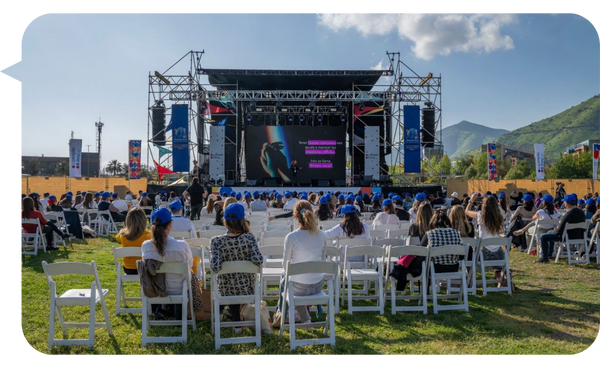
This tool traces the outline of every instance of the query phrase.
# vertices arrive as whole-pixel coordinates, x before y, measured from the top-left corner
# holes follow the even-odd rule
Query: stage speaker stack
[[[426,107],[422,109],[422,142],[424,147],[434,147],[435,137],[435,108],[430,107]]]
[[[164,105],[158,105],[152,108],[152,135],[153,143],[157,145],[164,146],[165,144],[165,109]]]
[[[257,185],[257,180],[247,180],[246,185],[246,186],[250,186],[253,187]]]
[[[224,186],[235,186],[235,180],[225,180]]]
[[[277,180],[274,178],[265,178],[264,181],[264,186],[269,187],[276,187],[277,185]]]
[[[317,186],[320,187],[328,187],[329,185],[329,179],[318,179]]]
[[[334,186],[339,187],[344,187],[346,183],[345,184],[345,180],[334,180]]]

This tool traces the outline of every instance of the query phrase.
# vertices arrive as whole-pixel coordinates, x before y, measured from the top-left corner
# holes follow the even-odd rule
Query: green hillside
[[[481,146],[481,145],[489,142],[493,142],[499,137],[510,131],[502,129],[495,129],[463,120],[459,123],[443,129],[441,131],[444,144],[445,153],[451,158],[455,158]]]
[[[545,156],[546,160],[553,161],[559,158],[563,153],[567,147],[590,139],[600,139],[600,95],[596,95],[580,104],[570,108],[558,114],[515,130],[501,136],[495,142],[518,148],[534,151],[534,143],[544,143]]]

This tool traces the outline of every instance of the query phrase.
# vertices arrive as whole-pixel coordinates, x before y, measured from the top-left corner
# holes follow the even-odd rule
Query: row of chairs
[[[590,239],[588,237],[589,221],[579,223],[567,223],[560,242],[554,243],[555,262],[557,263],[561,258],[566,258],[569,265],[576,263],[590,263],[592,257],[596,257],[597,264],[600,264],[600,259],[598,256],[598,247],[600,243],[600,222],[593,228]],[[551,226],[555,229],[558,224],[558,220],[541,220],[537,219],[533,225],[534,229],[527,251],[528,254],[532,254],[534,249],[536,249],[537,254],[541,254],[541,244],[540,237],[543,232],[539,230],[544,226]],[[571,239],[568,234],[570,230],[582,230],[584,237],[577,239]]]

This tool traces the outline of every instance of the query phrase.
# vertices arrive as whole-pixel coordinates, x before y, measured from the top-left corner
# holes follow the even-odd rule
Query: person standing
[[[198,178],[194,177],[191,185],[184,191],[183,196],[187,198],[189,197],[191,213],[190,218],[192,221],[201,217],[201,210],[203,206],[203,200],[207,195],[204,189],[200,183]]]
[[[293,160],[290,167],[290,170],[292,174],[292,186],[300,185],[298,183],[298,176],[297,178],[298,172],[298,171],[302,168],[298,166],[297,161],[298,160]]]

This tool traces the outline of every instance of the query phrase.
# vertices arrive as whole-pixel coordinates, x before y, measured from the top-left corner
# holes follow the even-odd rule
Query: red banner
[[[141,140],[129,140],[129,179],[141,179]]]

